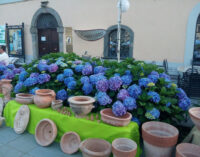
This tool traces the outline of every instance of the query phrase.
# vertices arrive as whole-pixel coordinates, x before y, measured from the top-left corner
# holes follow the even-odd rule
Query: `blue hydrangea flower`
[[[80,79],[82,84],[87,83],[85,82],[89,83],[90,81],[89,77],[87,76],[82,76],[84,77],[80,77],[82,78]]]
[[[109,83],[107,79],[101,79],[103,80],[99,80],[96,84],[96,88],[98,91],[105,92],[107,91],[109,87]]]
[[[22,67],[17,68],[21,70],[21,72],[26,70]]]
[[[191,104],[191,101],[190,100],[187,96],[185,97],[181,99],[180,99],[178,104],[181,109],[185,111],[188,110],[188,109]]]
[[[29,93],[35,95],[36,90],[40,89],[37,87],[34,88],[29,91]]]
[[[121,79],[123,83],[123,85],[130,85],[132,81],[132,76],[130,75],[123,75],[121,78]]]
[[[128,97],[129,97],[129,94],[127,90],[125,89],[121,89],[117,95],[117,99],[119,100],[123,100],[122,101]]]
[[[37,77],[31,77],[27,78],[24,82],[24,86],[26,87],[29,87],[34,85],[38,83]]]
[[[40,74],[38,77],[38,83],[41,84],[46,83],[44,82],[49,82],[51,77],[50,76],[49,74]]]
[[[177,95],[179,99],[181,99],[185,97],[187,97],[187,96],[184,90],[180,88],[177,88],[177,92],[179,92],[175,95]]]
[[[75,69],[76,72],[82,72],[82,70],[84,66],[80,64],[76,66]]]
[[[50,64],[48,67],[48,71],[51,73],[56,72],[58,69],[58,65],[54,63]]]
[[[132,110],[137,108],[136,101],[135,99],[131,97],[126,97],[128,98],[124,99],[123,104],[125,106],[126,110],[132,111]]]
[[[139,79],[139,86],[142,87],[147,87],[148,84],[152,82],[149,78],[143,78]]]
[[[14,93],[19,93],[20,90],[23,86],[23,82],[18,82],[14,88]]]
[[[166,105],[166,107],[170,107],[171,106],[171,102],[168,102]]]
[[[131,121],[136,122],[139,126],[141,123],[138,118],[134,117],[132,117]]]
[[[89,64],[88,64],[84,66],[82,70],[82,74],[84,75],[88,75],[92,74],[93,70],[92,66]]]
[[[90,94],[93,90],[93,88],[92,84],[91,84],[87,82],[85,83],[84,84],[82,88],[83,91],[85,95],[86,95]]]
[[[68,83],[72,81],[75,81],[74,77],[68,77],[64,79],[64,84],[67,86]]]
[[[2,72],[6,70],[8,68],[4,65],[0,65],[0,72]]]
[[[96,98],[97,96],[97,101],[98,101],[100,105],[104,106],[108,104],[111,104],[112,103],[112,99],[104,92],[98,92]]]
[[[150,91],[147,93],[149,97],[150,96],[151,96],[150,100],[155,103],[159,103],[160,101],[160,95],[156,92]]]
[[[161,78],[164,78],[166,82],[170,82],[171,80],[170,76],[164,73],[162,73],[158,76]]]
[[[159,73],[156,71],[152,71],[150,75],[157,75],[155,76],[159,77]]]
[[[156,75],[148,75],[148,78],[154,83],[156,83],[158,81],[159,77],[159,74],[158,76]]]
[[[19,76],[19,81],[23,81],[28,77],[28,73],[26,71],[22,71]]]
[[[102,66],[98,66],[94,68],[94,74],[103,73],[105,72],[105,68]]]
[[[138,98],[138,97],[142,92],[141,88],[137,85],[135,84],[133,85],[128,88],[128,92],[130,96],[136,99]]]
[[[68,89],[72,89],[71,90],[75,89],[76,85],[76,81],[70,81],[67,85]]]
[[[120,74],[119,73],[115,73],[114,76],[119,76],[120,78]]]
[[[49,62],[47,60],[43,59],[42,58],[39,62],[39,64],[47,64]]]
[[[125,73],[125,75],[131,75],[132,74],[130,70],[126,70]]]
[[[109,86],[110,90],[116,91],[117,90],[121,87],[122,83],[122,81],[120,77],[118,76],[113,76],[115,77],[111,77],[109,80]]]
[[[82,61],[80,60],[76,60],[72,63],[77,65],[79,64],[82,64]]]
[[[15,66],[14,64],[10,64],[6,67],[12,70],[16,67]]]
[[[158,109],[154,108],[151,110],[146,112],[145,116],[147,119],[154,120],[159,118],[160,116],[160,111]]]
[[[72,69],[65,69],[64,71],[64,75],[65,77],[69,77],[73,76],[74,73],[73,73]]]
[[[14,74],[12,70],[8,70],[4,71],[5,78],[8,79],[13,79],[15,75]]]
[[[63,89],[61,90],[59,90],[56,95],[56,97],[57,99],[65,101],[66,100],[68,96],[66,91]]]
[[[64,81],[64,75],[62,74],[58,74],[56,79],[60,82]]]
[[[48,69],[48,65],[44,63],[39,63],[37,66],[37,67],[39,70],[40,71],[47,71]]]
[[[96,74],[92,75],[89,77],[91,84],[96,85],[97,82],[103,79],[107,79],[106,78],[103,74]]]
[[[126,109],[124,105],[123,105],[121,101],[117,101],[113,104],[112,109],[112,111],[114,115],[120,117],[118,116],[122,116],[126,114]]]

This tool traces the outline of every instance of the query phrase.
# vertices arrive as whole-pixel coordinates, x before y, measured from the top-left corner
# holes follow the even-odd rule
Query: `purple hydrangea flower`
[[[151,110],[146,112],[145,117],[146,115],[146,118],[153,120],[158,119],[160,116],[160,111],[158,109],[154,108]]]
[[[39,61],[39,64],[47,64],[49,62],[47,60],[43,59]]]
[[[171,78],[170,80],[170,76],[164,73],[162,73],[159,75],[160,78],[164,78],[166,82],[170,82]]]
[[[130,75],[123,75],[121,78],[121,79],[123,83],[123,85],[130,85],[132,81],[132,76]]]
[[[180,99],[178,104],[181,109],[185,111],[188,110],[188,109],[191,104],[191,101],[190,100],[187,96],[185,97],[181,99]]]
[[[40,71],[47,71],[48,69],[48,65],[44,63],[39,63],[37,66],[37,67],[39,70]]]
[[[139,79],[139,86],[142,87],[147,87],[148,84],[152,82],[149,78],[143,78]]]
[[[181,99],[185,97],[187,97],[187,96],[184,90],[180,88],[177,88],[177,92],[179,92],[175,95],[177,95],[179,99]]]
[[[100,105],[104,106],[108,104],[111,104],[112,102],[111,98],[104,92],[98,92],[97,95],[97,101],[98,101]]]
[[[84,75],[88,75],[92,74],[93,70],[91,65],[89,64],[87,65],[85,65],[82,70],[82,74]]]
[[[109,87],[109,83],[107,79],[101,79],[103,80],[99,80],[96,84],[96,89],[102,92],[106,92],[107,91]]]
[[[7,71],[4,71],[4,74],[6,79],[13,79],[15,75],[14,75],[13,71],[9,70],[5,70]]]
[[[123,104],[125,106],[126,110],[132,111],[132,110],[137,108],[136,101],[135,99],[131,97],[126,97],[128,98],[124,99]]]
[[[74,77],[68,77],[64,79],[64,84],[67,86],[68,83],[72,81],[75,81]]]
[[[18,74],[21,73],[21,69],[17,68],[14,68],[13,71],[14,74]]]
[[[26,70],[22,67],[17,68],[21,70],[21,72]]]
[[[30,78],[37,77],[39,76],[39,73],[31,73]]]
[[[48,67],[48,71],[51,73],[56,72],[58,69],[58,65],[54,63],[50,64]]]
[[[34,88],[29,91],[29,93],[35,95],[36,90],[40,89],[37,87]]]
[[[110,90],[116,91],[117,90],[121,87],[122,83],[122,81],[120,77],[118,76],[113,76],[115,77],[111,77],[109,80],[109,86]]]
[[[136,122],[139,126],[141,123],[138,118],[134,117],[132,117],[131,121]]]
[[[105,72],[105,68],[102,66],[98,66],[94,68],[94,74],[103,73]]]
[[[84,77],[80,77],[82,78],[80,79],[82,84],[87,83],[85,82],[89,83],[90,81],[89,77],[87,76],[82,76]]]
[[[46,82],[50,81],[50,77],[51,78],[49,74],[40,74],[38,77],[38,83],[41,84],[45,83]]]
[[[75,89],[76,85],[76,81],[70,81],[67,85],[68,89],[72,89],[71,90]]]
[[[23,82],[18,82],[14,88],[14,93],[19,93],[20,90],[23,86]]]
[[[65,69],[64,71],[64,75],[65,77],[69,77],[73,76],[74,73],[73,73],[72,69]]]
[[[78,72],[82,72],[82,70],[84,66],[80,64],[81,65],[77,65],[75,68],[75,71]]]
[[[150,100],[155,103],[159,103],[160,101],[160,95],[156,92],[150,91],[147,93],[149,97],[150,96],[151,96]]]
[[[114,115],[120,117],[118,116],[122,116],[126,114],[126,109],[124,105],[123,105],[121,101],[117,101],[113,104],[112,109],[112,111]]]
[[[107,79],[106,78],[103,74],[98,73],[100,74],[96,74],[92,75],[89,77],[90,79],[91,84],[95,85],[97,82],[103,79]]]
[[[129,94],[127,90],[125,89],[121,89],[117,95],[117,99],[119,100],[123,100],[122,101],[128,97],[129,97]]]
[[[10,64],[6,67],[12,70],[16,67],[15,66],[14,64]]]
[[[92,84],[91,84],[87,82],[85,83],[84,84],[82,88],[83,91],[85,95],[86,95],[90,94],[93,90],[93,88]]]
[[[57,99],[65,101],[66,100],[68,96],[66,91],[63,89],[61,90],[59,90],[56,95],[56,97]]]
[[[64,81],[64,75],[62,74],[58,74],[57,76],[57,80],[60,82]]]
[[[38,83],[37,77],[31,77],[27,78],[24,82],[24,86],[26,87],[29,87],[34,85]]]
[[[136,99],[138,98],[138,97],[142,92],[141,88],[137,85],[135,84],[133,85],[128,88],[128,92],[130,96]]]
[[[82,61],[81,60],[77,60],[72,63],[77,65],[79,64],[82,64]]]

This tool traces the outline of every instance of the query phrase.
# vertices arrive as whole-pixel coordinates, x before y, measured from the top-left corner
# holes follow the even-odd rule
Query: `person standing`
[[[0,62],[4,62],[7,66],[9,63],[9,57],[7,53],[6,52],[6,46],[2,45],[0,45]]]

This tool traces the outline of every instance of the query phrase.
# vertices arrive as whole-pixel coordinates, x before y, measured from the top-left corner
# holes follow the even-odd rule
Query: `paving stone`
[[[23,153],[7,145],[4,145],[0,147],[0,157],[21,157],[22,154],[23,156]]]
[[[19,137],[21,136],[17,134],[16,134],[12,128],[4,127],[2,128],[0,128],[0,144],[6,144],[14,140]]]
[[[19,157],[32,157],[32,156],[28,154],[25,154],[21,156]]]

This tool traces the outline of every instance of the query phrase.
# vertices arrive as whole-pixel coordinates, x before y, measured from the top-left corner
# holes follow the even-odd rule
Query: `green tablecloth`
[[[104,139],[110,142],[110,143],[115,139],[121,137],[129,138],[135,141],[138,145],[137,157],[139,157],[140,151],[141,153],[139,142],[140,135],[139,134],[139,129],[138,125],[134,122],[131,122],[128,126],[124,127],[117,127],[109,125],[106,124],[102,122],[98,123],[95,119],[95,121],[89,121],[91,120],[77,118],[73,116],[69,116],[61,114],[56,111],[55,111],[50,108],[41,109],[34,105],[28,105],[30,109],[30,118],[29,123],[27,127],[28,132],[32,134],[34,134],[37,123],[41,120],[45,118],[48,118],[54,121],[57,126],[58,132],[56,139],[56,141],[60,141],[60,140],[62,136],[65,132],[73,131],[77,132],[80,136],[81,140],[83,140],[89,138],[99,138]],[[12,101],[8,102],[4,110],[4,116],[6,119],[6,125],[10,127],[13,127],[14,119],[17,112],[21,105],[15,101]]]
[[[2,94],[0,94],[0,98],[3,98],[5,96]]]

